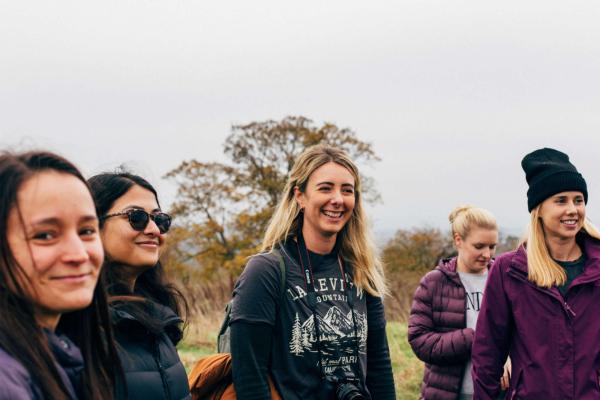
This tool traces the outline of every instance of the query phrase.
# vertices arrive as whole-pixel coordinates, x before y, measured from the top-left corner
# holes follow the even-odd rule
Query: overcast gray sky
[[[519,234],[527,222],[526,184],[519,160],[534,148],[550,146],[567,152],[588,181],[590,196],[588,215],[598,224],[600,219],[600,3],[576,1],[382,1],[180,1],[168,0],[124,1],[0,1],[0,148],[24,149],[43,146],[63,153],[90,175],[125,163],[154,182],[168,204],[176,189],[160,177],[185,159],[222,160],[222,145],[233,124],[304,114],[319,124],[326,120],[355,130],[361,139],[371,142],[383,160],[365,171],[376,178],[384,203],[369,209],[377,232],[388,234],[399,228],[425,225],[446,228],[448,212],[459,203],[472,203],[492,210],[504,230]]]

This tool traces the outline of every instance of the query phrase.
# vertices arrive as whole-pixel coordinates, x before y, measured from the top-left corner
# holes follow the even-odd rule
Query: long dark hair
[[[180,291],[170,282],[166,278],[164,269],[160,261],[152,268],[148,269],[138,276],[132,293],[124,278],[122,263],[110,259],[108,253],[102,271],[104,278],[108,285],[109,301],[126,301],[131,300],[129,310],[134,313],[136,318],[141,322],[151,331],[160,331],[163,325],[162,320],[157,320],[153,313],[148,312],[143,302],[134,300],[150,300],[167,307],[174,311],[177,316],[186,319],[188,310],[187,302]],[[136,185],[150,191],[154,196],[160,208],[157,193],[153,186],[145,179],[137,175],[126,172],[97,174],[88,180],[96,206],[96,211],[100,217],[106,215],[116,201]],[[103,228],[103,220],[99,228]]]
[[[20,282],[28,277],[16,261],[7,241],[9,214],[14,207],[18,207],[17,197],[19,189],[26,180],[43,171],[56,171],[74,176],[88,186],[86,181],[76,167],[67,160],[53,153],[37,151],[17,154],[7,152],[0,154],[0,238],[0,347],[25,367],[41,390],[45,398],[58,399],[68,399],[68,393],[56,368],[55,361],[42,327],[35,321],[33,304]],[[71,338],[80,349],[84,359],[85,368],[82,377],[83,397],[87,399],[109,399],[113,397],[113,390],[120,366],[113,339],[107,304],[106,293],[100,280],[94,290],[92,303],[84,309],[62,314],[56,330]]]

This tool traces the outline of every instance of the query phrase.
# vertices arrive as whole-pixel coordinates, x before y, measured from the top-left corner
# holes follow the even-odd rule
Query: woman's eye
[[[87,227],[89,228],[84,228],[80,230],[80,235],[85,236],[91,236],[95,234],[96,234],[97,230],[96,229],[92,227]]]
[[[36,233],[33,235],[33,239],[37,240],[41,240],[45,241],[54,239],[56,237],[55,233],[47,231],[43,232],[40,232]]]

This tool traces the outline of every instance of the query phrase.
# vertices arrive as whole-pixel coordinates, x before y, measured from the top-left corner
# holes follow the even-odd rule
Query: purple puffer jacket
[[[2,349],[0,347],[0,400],[19,400],[24,399],[43,400],[44,397],[38,384],[33,380],[31,375],[28,370],[24,368],[22,364]],[[80,380],[84,366],[84,362],[80,351],[78,347],[64,335],[59,336],[46,330],[49,346],[55,358],[57,370],[62,379],[64,385],[68,392],[69,400],[75,400],[79,398],[78,394],[80,391]]]
[[[416,356],[425,363],[425,370],[422,387],[421,398],[428,400],[456,400],[460,392],[465,366],[471,354],[471,349],[474,333],[473,329],[466,327],[466,295],[465,290],[456,271],[456,257],[448,260],[442,260],[438,266],[423,277],[415,293],[409,319],[408,340]]]
[[[489,275],[477,325],[477,329],[472,358],[475,399],[482,400],[494,398],[498,392],[498,384],[503,368],[503,361],[509,353],[512,363],[512,373],[508,399],[555,400],[599,400],[600,394],[600,242],[585,234],[577,238],[587,258],[584,272],[572,282],[564,299],[556,287],[549,289],[541,288],[527,280],[527,263],[526,252],[523,247],[499,257]]]

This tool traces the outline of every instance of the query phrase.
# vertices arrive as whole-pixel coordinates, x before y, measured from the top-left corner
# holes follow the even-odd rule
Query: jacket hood
[[[456,256],[451,258],[447,258],[441,259],[435,269],[441,272],[451,281],[460,286],[462,285],[460,278],[457,272],[457,260]]]
[[[456,273],[457,271],[457,257],[453,257],[451,258],[447,258],[441,259],[436,267],[436,269],[438,269],[443,272],[448,273]]]
[[[462,285],[457,269],[457,256],[454,257],[441,259],[435,269],[440,271],[445,274],[448,278],[457,284]],[[493,263],[492,259],[488,264],[487,268],[490,269]]]

